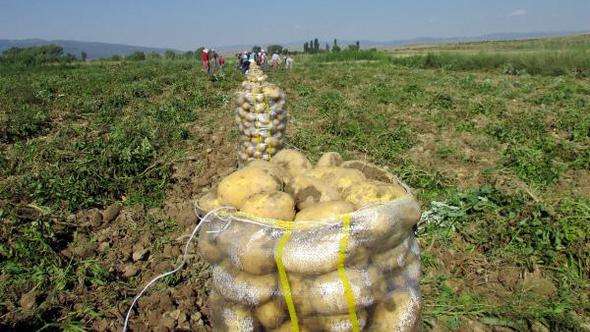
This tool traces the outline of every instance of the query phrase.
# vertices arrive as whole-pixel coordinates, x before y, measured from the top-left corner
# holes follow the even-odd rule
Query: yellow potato
[[[391,271],[406,265],[408,253],[410,252],[411,238],[409,237],[398,245],[388,250],[381,252],[375,254],[372,259],[373,265],[383,271]]]
[[[380,332],[399,331],[419,331],[421,306],[420,295],[412,289],[396,289],[391,295],[389,299],[378,304],[375,308],[368,331]]]
[[[256,317],[261,324],[267,329],[271,329],[279,327],[284,321],[287,317],[286,308],[284,302],[280,299],[276,298],[256,308],[254,312]]]
[[[338,271],[334,271],[317,277],[310,282],[309,281],[307,293],[305,297],[311,304],[314,313],[321,315],[331,315],[346,314],[348,311],[348,302],[345,295],[343,285]],[[374,301],[372,291],[373,283],[379,282],[378,276],[370,273],[365,270],[346,269],[346,274],[350,283],[351,291],[356,303],[357,308],[363,308],[371,305]]]
[[[349,213],[354,211],[354,206],[348,202],[342,201],[331,201],[329,202],[317,203],[317,204],[310,206],[298,212],[295,218],[295,221],[311,220],[314,221],[330,220],[334,220],[344,214]]]
[[[340,166],[342,162],[342,158],[340,154],[336,152],[326,152],[321,156],[316,165],[316,167],[317,167]]]
[[[260,328],[260,324],[255,318],[251,311],[249,311],[247,307],[235,304],[226,303],[221,307],[219,309],[223,326],[215,326],[215,331],[224,331],[228,332],[241,331],[256,331]]]
[[[217,247],[209,234],[202,232],[199,237],[197,248],[199,255],[206,261],[212,264],[218,262],[222,260],[224,256],[223,252]]]
[[[358,247],[355,253],[349,257],[347,257],[346,264],[347,267],[359,268],[366,268],[373,253],[372,251],[366,248],[362,247]]]
[[[279,190],[281,186],[278,180],[273,177],[268,171],[258,167],[250,167],[236,171],[225,178],[219,183],[218,190],[218,197],[223,204],[228,204],[237,208],[241,208],[246,200],[254,194],[268,192],[274,192]]]
[[[202,210],[205,214],[213,210],[222,206],[222,205],[217,196],[215,191],[211,191],[200,198],[199,198],[197,202],[198,208]]]
[[[418,203],[412,197],[408,196],[388,203],[382,206],[376,206],[369,209],[357,211],[355,215],[359,216],[358,226],[359,231],[354,234],[354,238],[362,239],[367,245],[379,250],[385,250],[389,248],[393,248],[401,243],[412,231],[413,226],[420,220],[420,211]]]
[[[241,211],[260,218],[268,218],[291,221],[295,217],[295,212],[294,208],[295,204],[293,199],[289,194],[282,192],[274,192],[272,193],[264,193],[254,194],[243,203]]]
[[[340,192],[344,192],[349,188],[358,183],[365,182],[366,180],[365,176],[359,170],[347,168],[335,167],[317,167],[305,172],[304,174],[313,178],[319,179],[324,181],[336,187]]]
[[[292,331],[291,321],[288,321],[279,327],[279,328],[271,330],[273,332],[292,332],[293,330]],[[299,322],[299,331],[302,332],[310,332],[313,330],[311,330],[304,325],[301,325],[301,322]]]
[[[333,231],[326,231],[325,228],[318,230],[312,227],[309,231],[294,232],[284,248],[282,259],[284,266],[289,273],[297,273],[305,275],[317,275],[327,273],[336,270],[340,261],[340,242],[342,235],[339,230]],[[351,237],[348,242],[347,247],[345,252],[347,257],[354,257],[359,246],[355,238]]]
[[[291,176],[295,176],[299,174],[312,167],[310,162],[304,155],[304,154],[298,151],[290,149],[283,149],[273,156],[271,163],[279,165],[286,169]]]
[[[366,181],[357,183],[349,187],[344,194],[346,200],[353,204],[358,209],[374,203],[388,202],[400,197],[406,196],[406,192],[405,189],[398,185],[385,183],[376,181]]]
[[[336,201],[341,200],[340,195],[336,189],[325,182],[321,180],[300,174],[296,176],[286,184],[285,191],[291,194],[294,198],[298,209],[304,209],[314,204],[322,202]]]
[[[314,310],[310,302],[307,297],[309,292],[309,289],[312,279],[307,278],[304,276],[294,273],[289,273],[288,278],[292,299],[294,303],[297,314],[303,316],[313,314]],[[283,296],[282,290],[281,288],[281,296]]]
[[[256,276],[231,268],[230,264],[224,261],[220,264],[213,267],[212,272],[212,286],[214,290],[222,295],[226,299],[232,302],[239,303],[250,306],[257,306],[270,300],[273,295],[277,293],[278,289],[276,274],[270,274],[262,276]]]
[[[230,263],[235,267],[242,271],[255,275],[266,275],[276,270],[276,265],[274,259],[274,249],[277,239],[271,235],[272,230],[255,224],[238,222],[235,222],[231,224],[239,224],[239,226],[230,225],[217,239],[218,247],[223,248]]]
[[[343,315],[320,316],[310,317],[306,317],[302,318],[302,321],[305,325],[319,328],[321,331],[334,332],[344,332],[353,331],[353,327],[352,323],[348,314],[341,314]],[[359,324],[360,330],[363,330],[367,323],[367,310],[361,309],[356,311],[357,320]]]
[[[392,174],[388,172],[388,170],[368,162],[359,160],[352,160],[343,162],[340,166],[345,168],[349,168],[356,169],[360,171],[364,174],[367,179],[372,180],[380,181],[388,183],[396,183],[397,179]]]

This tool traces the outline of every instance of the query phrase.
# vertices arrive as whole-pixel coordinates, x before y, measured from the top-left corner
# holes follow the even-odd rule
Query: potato
[[[232,269],[230,265],[226,262],[222,263],[213,267],[212,272],[212,285],[214,290],[219,293],[225,298],[233,302],[251,306],[257,306],[270,300],[273,295],[277,293],[277,280],[275,274],[270,274],[262,276],[256,276],[243,272]]]
[[[305,325],[319,328],[321,331],[334,332],[342,332],[353,331],[352,323],[348,314],[343,314],[341,315],[324,316],[306,317],[302,318],[302,321]],[[367,323],[367,310],[361,309],[357,311],[357,318],[359,325],[360,329],[363,330]]]
[[[317,167],[305,172],[304,174],[313,178],[319,179],[327,182],[334,186],[341,192],[345,191],[352,186],[358,183],[365,182],[366,180],[365,176],[359,171],[355,169],[344,168],[336,167]]]
[[[336,201],[341,200],[340,195],[336,189],[325,182],[321,180],[300,174],[296,176],[290,181],[287,184],[285,190],[293,196],[295,200],[298,209],[304,209],[314,204],[322,202]]]
[[[351,238],[366,247],[376,249],[383,250],[394,247],[401,243],[408,235],[417,221],[419,221],[420,213],[418,204],[412,197],[408,196],[391,202],[385,205],[375,206],[369,209],[359,210],[355,212],[355,226]]]
[[[237,222],[233,222],[217,239],[218,247],[222,248],[232,265],[242,271],[256,275],[263,275],[268,274],[276,270],[276,264],[274,258],[274,250],[277,240],[273,233],[273,229],[266,227],[262,227],[256,224]]]
[[[222,205],[218,198],[215,191],[210,191],[210,192],[206,194],[197,200],[197,205],[200,210],[202,210],[202,212],[207,213],[213,210],[222,206]]]
[[[372,261],[373,265],[380,269],[382,271],[391,271],[406,265],[407,257],[410,250],[411,238],[409,237],[401,243],[393,248],[380,253],[376,253],[373,257]]]
[[[366,181],[364,182],[357,183],[351,186],[343,193],[346,200],[355,205],[356,208],[359,209],[371,204],[391,201],[400,197],[406,196],[406,190],[400,186],[376,181]]]
[[[419,331],[421,306],[420,295],[412,289],[396,289],[391,295],[389,300],[379,303],[375,308],[368,331],[380,332],[399,331]]]
[[[254,312],[256,317],[261,324],[267,329],[271,329],[279,327],[281,324],[287,317],[287,313],[286,308],[284,302],[280,299],[276,298],[256,308]]]
[[[368,249],[364,247],[358,247],[355,252],[354,254],[349,257],[347,257],[346,264],[347,267],[360,268],[358,269],[366,268],[373,253],[373,252]]]
[[[211,234],[209,234],[202,232],[199,237],[197,248],[199,255],[206,261],[211,264],[216,263],[222,260],[224,256],[223,252],[220,250],[218,248],[212,240]]]
[[[262,218],[267,218],[291,221],[295,215],[295,203],[293,199],[289,194],[282,192],[274,192],[270,193],[264,193],[254,194],[243,203],[241,211],[254,216]]]
[[[282,258],[283,263],[287,271],[291,273],[297,273],[305,275],[317,275],[333,271],[338,267],[340,256],[340,240],[342,236],[340,231],[329,230],[313,228],[309,230],[296,232],[291,235],[291,239],[285,246]],[[353,257],[359,245],[357,241],[351,237],[349,241],[346,250],[347,257]]]
[[[287,321],[278,328],[276,329],[270,330],[273,332],[292,332],[292,330],[291,321]],[[310,332],[313,330],[311,330],[304,325],[301,325],[301,322],[299,322],[299,331],[302,332]]]
[[[374,180],[389,183],[397,183],[397,178],[390,173],[386,169],[365,161],[357,160],[344,161],[340,166],[344,168],[349,168],[356,169],[360,171],[364,174],[366,178],[370,180]]]
[[[312,167],[310,162],[304,155],[304,154],[298,151],[290,149],[283,149],[276,154],[271,160],[271,163],[279,165],[286,169],[291,176],[295,176],[299,174]]]
[[[228,331],[226,332],[242,331],[246,332],[253,331],[258,331],[260,327],[259,323],[248,309],[247,307],[235,304],[227,303],[225,305],[219,308],[221,311],[221,319],[223,322],[223,326],[219,327],[215,326],[215,331]]]
[[[321,156],[316,165],[316,167],[340,166],[343,160],[340,154],[336,152],[326,152]]]
[[[344,294],[344,290],[340,276],[338,271],[334,271],[315,278],[309,283],[307,293],[305,297],[311,304],[314,313],[321,315],[331,315],[346,314],[348,311],[348,303]],[[377,275],[371,275],[367,270],[361,270],[347,269],[346,274],[350,282],[351,290],[358,308],[370,306],[374,301],[373,295],[371,291],[372,284],[378,282]]]
[[[257,193],[272,192],[278,191],[281,186],[279,182],[268,171],[258,167],[250,167],[236,171],[225,178],[219,183],[218,190],[218,197],[223,204],[228,204],[237,208],[240,209],[248,198]]]
[[[317,204],[310,206],[298,212],[295,218],[295,221],[301,221],[305,220],[312,221],[335,220],[339,217],[344,214],[349,213],[354,211],[354,206],[348,202],[342,201],[332,201],[328,202],[318,203]]]
[[[308,299],[308,295],[310,286],[312,279],[306,277],[295,273],[289,273],[288,278],[292,299],[294,303],[298,315],[308,315],[314,313],[314,310],[311,303]],[[282,289],[281,290],[281,296],[283,296]]]
[[[260,325],[254,317],[247,307],[237,304],[228,302],[216,292],[212,291],[209,296],[208,301],[208,306],[211,308],[216,308],[211,313],[210,317],[214,330],[227,332],[234,331],[257,331],[260,327]]]

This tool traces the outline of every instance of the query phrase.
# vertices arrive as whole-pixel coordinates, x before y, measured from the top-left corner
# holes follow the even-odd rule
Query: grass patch
[[[384,52],[372,49],[370,50],[345,50],[337,52],[329,52],[321,53],[314,55],[310,57],[311,61],[322,62],[330,62],[353,61],[384,61],[388,59],[388,55]]]
[[[569,74],[579,77],[588,77],[590,73],[590,54],[585,50],[577,51],[541,51],[516,53],[482,52],[473,54],[453,52],[433,52],[423,55],[418,55],[403,57],[392,57],[390,61],[395,64],[408,66],[416,68],[458,70],[466,71],[481,70],[501,70],[504,74],[519,75],[523,74],[555,76]]]

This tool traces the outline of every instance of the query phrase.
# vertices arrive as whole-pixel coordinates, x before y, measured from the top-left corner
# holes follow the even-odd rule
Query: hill
[[[461,36],[444,38],[428,37],[420,37],[409,39],[373,40],[363,39],[359,40],[361,48],[384,48],[388,49],[413,45],[434,45],[452,43],[458,43],[496,41],[521,40],[552,37],[558,37],[588,33],[590,31],[556,31],[550,32],[497,33],[474,36]],[[279,44],[292,50],[302,50],[304,39],[299,41],[258,43],[258,45],[265,46],[273,44]],[[215,48],[221,51],[227,53],[249,49],[253,46],[250,44],[238,44],[234,45],[222,45]],[[337,38],[340,46],[345,47],[350,44],[354,44],[357,40],[349,39],[343,39]],[[319,42],[322,49],[327,42],[332,47],[333,39],[327,40],[322,39]]]
[[[0,39],[0,52],[12,47],[25,47],[38,46],[50,44],[56,44],[64,48],[64,53],[70,53],[78,57],[82,51],[86,52],[88,56],[88,59],[93,59],[110,57],[114,55],[128,55],[137,51],[162,53],[166,51],[166,48],[156,48],[119,44],[96,42],[88,42],[68,40],[54,40],[34,39],[12,40]]]

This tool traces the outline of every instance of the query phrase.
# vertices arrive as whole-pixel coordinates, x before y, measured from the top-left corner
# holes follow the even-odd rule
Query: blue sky
[[[394,40],[418,37],[440,37],[473,36],[491,33],[511,32],[566,31],[590,30],[590,0],[425,0],[403,1],[399,0],[357,1],[342,0],[250,1],[128,0],[0,0],[0,39],[40,38],[111,42],[183,49],[193,49],[202,45],[215,46],[307,40],[315,37],[328,40],[333,38],[346,39]]]

